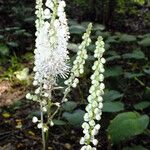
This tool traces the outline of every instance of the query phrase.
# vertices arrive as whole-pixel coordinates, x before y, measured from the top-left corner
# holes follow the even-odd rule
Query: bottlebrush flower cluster
[[[103,64],[106,62],[104,58],[102,57],[105,50],[104,47],[104,43],[102,37],[99,37],[97,42],[96,43],[96,48],[94,56],[97,60],[95,61],[93,66],[92,68],[94,71],[93,75],[91,77],[92,86],[90,88],[89,92],[90,94],[87,99],[89,104],[86,107],[86,112],[84,116],[84,121],[85,121],[82,125],[84,135],[85,136],[81,138],[80,143],[80,144],[85,145],[80,149],[83,150],[96,150],[96,147],[94,147],[98,144],[98,140],[95,137],[95,135],[97,135],[100,128],[100,124],[97,124],[96,121],[99,121],[101,118],[103,105],[102,101],[103,101],[102,95],[104,94],[104,90],[105,86],[103,82],[104,78],[104,76],[103,74],[105,70]],[[91,146],[92,144],[93,146],[93,147]]]
[[[66,5],[64,1],[62,0],[46,0],[45,7],[47,8],[43,9],[43,0],[36,0],[36,11],[35,13],[37,17],[36,24],[36,44],[35,46],[36,48],[34,52],[35,54],[35,59],[34,63],[35,65],[34,70],[35,74],[34,78],[33,85],[37,87],[34,95],[32,95],[28,93],[26,96],[27,99],[31,99],[40,103],[42,116],[44,112],[50,113],[49,112],[52,106],[56,106],[59,108],[60,104],[56,102],[57,103],[52,103],[52,97],[51,93],[53,89],[57,84],[56,85],[56,80],[58,76],[65,78],[67,75],[69,71],[69,67],[67,63],[68,59],[69,59],[68,54],[67,47],[69,36],[69,29],[67,23],[66,15],[64,9]],[[46,132],[47,128],[48,128],[46,122],[44,125],[43,120],[43,116],[40,121],[37,117],[33,117],[33,121],[34,123],[38,122],[38,128],[43,128],[44,132]],[[49,121],[51,121],[50,125],[53,125],[52,121],[52,117],[51,120]]]
[[[35,65],[34,69],[35,73],[34,82],[35,87],[36,85],[40,86],[41,84],[49,86],[50,85],[54,85],[58,76],[65,77],[66,77],[67,74],[69,70],[69,68],[67,64],[68,58],[68,54],[67,47],[69,35],[69,29],[67,23],[66,15],[64,11],[65,6],[66,6],[64,1],[58,0],[47,0],[45,4],[47,8],[44,11],[42,7],[42,2],[41,0],[37,0],[37,7],[36,5],[37,10],[36,12],[37,16],[36,25],[37,29],[36,36],[37,36],[36,40],[35,59]]]

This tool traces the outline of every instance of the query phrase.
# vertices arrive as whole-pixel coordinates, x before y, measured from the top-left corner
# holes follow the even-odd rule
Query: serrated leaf
[[[76,109],[73,113],[69,113],[67,112],[63,113],[63,117],[71,124],[75,126],[81,126],[81,125],[84,121],[83,117],[85,113],[85,112],[79,109],[77,111]]]
[[[129,140],[131,138],[144,132],[144,131],[147,127],[149,123],[149,117],[146,115],[140,115],[139,113],[135,112],[125,112],[117,115],[111,122],[108,128],[108,133],[110,138],[113,144],[114,142],[115,144],[125,140]]]
[[[142,110],[149,107],[150,106],[150,102],[148,101],[143,101],[139,103],[134,105],[134,108],[138,110]]]
[[[67,111],[71,111],[75,109],[77,107],[77,103],[73,101],[69,101],[64,103],[63,102],[62,108]]]
[[[118,112],[124,110],[124,104],[121,102],[104,102],[103,112]]]

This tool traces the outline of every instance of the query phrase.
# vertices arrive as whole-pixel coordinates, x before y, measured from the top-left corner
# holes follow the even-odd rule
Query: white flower
[[[52,121],[50,121],[50,126],[54,126],[54,122]]]
[[[48,20],[50,21],[43,20],[44,22],[40,28],[38,28],[38,32],[36,33],[37,37],[36,41],[35,58],[35,65],[34,69],[35,73],[35,78],[34,85],[38,85],[47,83],[51,85],[54,85],[56,81],[55,78],[59,76],[65,78],[67,75],[69,70],[69,66],[67,65],[68,57],[69,59],[68,54],[67,47],[69,36],[69,29],[67,23],[66,15],[65,14],[64,9],[61,12],[62,15],[60,16],[52,16],[51,15],[50,9],[53,11],[52,7],[56,6],[53,6],[53,2],[49,0],[47,0],[46,3],[47,8],[44,11],[44,15],[47,20],[51,17],[55,20],[52,21]],[[60,2],[62,3],[58,3],[58,7],[63,8],[64,8],[64,4],[66,2]],[[54,9],[58,9],[57,7]],[[52,15],[54,15],[53,12]],[[58,19],[55,17],[58,17]]]
[[[32,119],[32,121],[33,123],[37,123],[38,122],[38,118],[34,116]]]
[[[50,11],[47,7],[44,11],[44,15],[45,19],[50,19],[51,15]]]
[[[94,128],[97,130],[101,129],[100,128],[100,124],[96,124]]]
[[[37,86],[38,84],[39,83],[35,80],[33,83],[34,86]]]
[[[40,129],[44,126],[43,125],[42,123],[38,123],[37,127]]]
[[[83,145],[85,141],[86,140],[82,137],[80,140],[80,144]]]
[[[48,127],[43,127],[43,131],[46,132],[48,131]]]
[[[54,104],[58,107],[60,107],[60,103],[58,102]]]
[[[49,94],[48,93],[44,93],[44,97],[49,97]]]
[[[97,146],[96,145],[98,144],[98,140],[97,139],[93,139],[92,141],[93,145]]]
[[[46,0],[46,3],[45,4],[48,8],[53,9],[54,5],[55,4],[51,1],[53,0]]]
[[[40,92],[40,88],[38,88],[35,90],[35,94],[39,94]]]
[[[47,112],[47,108],[45,107],[42,108],[43,112]]]
[[[31,94],[29,93],[26,94],[26,99],[27,99],[31,100],[32,98]]]

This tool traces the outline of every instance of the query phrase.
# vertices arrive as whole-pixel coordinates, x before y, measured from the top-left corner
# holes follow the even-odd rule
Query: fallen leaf
[[[11,114],[7,112],[5,112],[1,115],[5,118],[10,118]]]

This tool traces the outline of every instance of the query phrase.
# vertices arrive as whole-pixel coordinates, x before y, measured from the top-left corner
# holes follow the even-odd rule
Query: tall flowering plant
[[[79,47],[75,61],[73,62],[73,66],[71,70],[68,64],[69,59],[68,54],[67,48],[69,37],[69,30],[67,22],[66,15],[64,10],[66,5],[63,0],[46,0],[46,3],[44,5],[43,0],[36,0],[36,26],[36,36],[35,49],[34,72],[35,72],[33,84],[35,88],[34,94],[28,93],[25,98],[38,102],[40,106],[41,118],[33,117],[33,123],[37,123],[37,127],[42,130],[43,150],[46,150],[48,146],[47,144],[49,127],[54,125],[53,119],[56,114],[61,106],[61,104],[67,101],[67,96],[71,89],[76,87],[79,82],[78,76],[84,73],[84,65],[88,56],[86,48],[90,45],[91,41],[90,37],[92,28],[92,24],[90,23],[86,31],[82,37],[83,40]],[[98,142],[95,138],[95,136],[100,128],[100,125],[95,121],[100,121],[102,112],[101,110],[103,105],[102,103],[104,91],[103,91],[105,87],[103,83],[104,78],[103,74],[104,70],[104,66],[105,60],[102,56],[104,51],[104,43],[102,37],[99,37],[96,43],[96,48],[94,56],[96,60],[92,68],[95,71],[91,77],[92,85],[89,91],[88,101],[89,103],[86,108],[86,112],[84,116],[84,121],[86,121],[82,124],[84,136],[81,139],[79,143],[83,145],[81,150],[94,150],[97,148],[91,146],[91,143],[96,146]],[[57,81],[57,77],[66,78],[68,79],[65,81],[66,87],[64,90],[64,95],[61,102],[53,101],[52,91],[58,88]],[[43,8],[45,5],[45,9]]]
[[[45,7],[46,5],[46,9],[43,9],[43,5],[44,5],[42,0],[36,0],[36,14],[37,18],[36,23],[36,43],[35,48],[36,46],[34,53],[35,53],[34,70],[35,74],[33,84],[36,87],[35,94],[31,95],[32,94],[27,94],[26,98],[39,102],[40,106],[41,113],[41,117],[39,120],[37,117],[33,117],[33,121],[34,123],[38,123],[37,126],[38,128],[42,129],[43,149],[44,150],[47,148],[46,141],[48,134],[49,125],[52,126],[54,124],[52,120],[55,115],[60,107],[60,103],[58,102],[53,102],[52,99],[52,92],[55,88],[57,85],[56,80],[58,76],[65,78],[69,72],[69,67],[67,63],[69,58],[68,55],[67,47],[69,36],[69,29],[67,23],[66,15],[64,9],[66,5],[64,1],[62,0],[46,0]],[[45,122],[44,119],[44,113],[47,114],[47,119]],[[55,107],[55,111],[51,112],[51,107]]]

